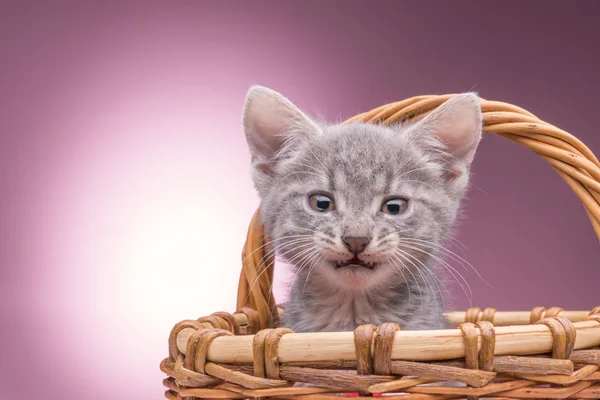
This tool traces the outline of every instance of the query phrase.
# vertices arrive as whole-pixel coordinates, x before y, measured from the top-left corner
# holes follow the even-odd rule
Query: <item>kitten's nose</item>
[[[343,240],[347,247],[355,256],[362,252],[367,246],[371,239],[370,237],[343,237]]]

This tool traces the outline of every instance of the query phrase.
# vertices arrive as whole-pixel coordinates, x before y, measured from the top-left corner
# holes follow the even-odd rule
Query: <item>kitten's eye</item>
[[[314,194],[309,197],[309,205],[315,210],[321,212],[332,211],[334,208],[334,203],[332,199],[325,195],[319,194]]]
[[[408,207],[408,201],[403,199],[398,198],[396,199],[391,199],[383,203],[381,208],[381,212],[394,215],[402,213],[406,211]]]

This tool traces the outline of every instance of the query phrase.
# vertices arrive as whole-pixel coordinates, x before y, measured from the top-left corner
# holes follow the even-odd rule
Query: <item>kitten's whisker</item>
[[[448,292],[449,291],[445,290],[445,286],[437,276],[433,273],[428,266],[409,253],[408,253],[410,256],[419,261],[425,271],[425,273],[429,274],[433,279],[433,283],[434,283],[437,289],[438,293]],[[441,295],[442,305],[444,308],[445,306],[445,301],[443,295]],[[432,289],[433,291],[433,286]]]
[[[408,252],[406,252],[401,249],[396,249],[396,251],[401,251],[413,259],[421,265],[423,269],[424,269],[431,274],[431,276],[435,278],[434,281],[439,292],[441,292],[444,285],[440,280],[429,268],[426,264],[418,258]]]
[[[302,248],[308,246],[306,245],[310,245],[310,247],[302,250],[301,251],[290,258],[290,263],[295,260],[298,259],[302,260],[306,254],[306,253],[314,250],[315,248],[313,243],[308,243],[310,244],[305,244],[301,245],[296,248],[287,250],[284,253],[286,257],[288,253],[292,251],[297,250],[298,247]],[[270,265],[276,260],[274,258]],[[273,285],[272,284],[271,287],[271,291],[273,287]]]
[[[313,243],[312,246],[304,249],[295,255],[291,257],[288,261],[289,264],[295,265],[296,260],[303,259],[304,255],[318,249],[315,247]],[[297,271],[301,271],[301,267],[299,267]]]
[[[302,292],[301,293],[301,299],[303,308],[305,308],[304,298],[304,294],[306,287],[306,286],[309,281],[310,274],[317,264],[321,258],[322,256],[318,253],[316,251],[314,256],[310,259],[309,263],[310,267],[307,275],[305,279],[305,281]],[[318,262],[315,262],[315,258],[316,260]]]
[[[446,306],[445,301],[445,295],[450,295],[451,293],[450,292],[435,274],[428,268],[426,268],[424,272],[430,276],[434,282],[440,294],[441,294],[439,298],[440,298],[442,305],[442,309],[445,309]]]
[[[314,248],[310,248],[308,254],[305,250],[304,254],[299,258],[298,268],[297,266],[294,270],[294,276],[292,280],[292,282],[290,286],[293,287],[297,277],[298,277],[305,267],[307,262],[311,256],[315,253],[316,253],[316,247]]]
[[[263,255],[266,256],[274,252],[279,248],[284,245],[288,244],[293,243],[304,241],[308,242],[312,241],[313,235],[292,235],[282,238],[276,246],[272,247],[270,247],[268,251]]]
[[[309,238],[297,238],[290,240],[286,242],[280,243],[276,246],[270,249],[263,256],[257,266],[257,270],[263,261],[264,260],[270,257],[278,251],[283,248],[287,247],[291,245],[300,245],[306,243],[313,243],[312,236]]]
[[[274,261],[275,260],[271,260],[267,267],[265,268],[260,272],[258,274],[254,280],[253,281],[251,285],[249,285],[248,294],[246,299],[246,303],[249,300],[250,296],[255,285],[260,282],[260,278],[262,274],[266,271],[267,271],[269,266],[273,265]]]
[[[297,239],[295,240],[278,245],[263,256],[256,268],[258,274],[249,286],[248,295],[247,299],[248,301],[251,292],[254,287],[260,280],[261,275],[268,270],[270,266],[272,266],[275,261],[275,256],[267,265],[266,261],[272,253],[283,248],[291,245],[295,245],[294,249],[291,249],[284,251],[284,255],[291,251],[303,248],[310,245],[313,245],[312,241],[309,243],[302,243],[303,239]]]
[[[406,265],[397,257],[401,257],[403,261],[404,260],[408,261],[410,263],[414,266],[414,264],[402,254],[394,252],[393,257],[395,257],[405,268],[408,273],[412,276],[413,280],[413,282],[417,284],[417,290],[419,291],[420,301],[420,306],[422,309],[423,305],[423,295],[421,290],[420,283],[419,281],[411,270],[410,268],[406,267]],[[410,292],[410,288],[409,286],[409,290]]]
[[[293,270],[294,274],[294,278],[292,281],[292,285],[295,280],[296,276],[301,272],[303,268],[303,264],[306,260],[306,258],[310,256],[313,252],[318,249],[312,244],[311,246],[302,250],[298,253],[291,257],[288,262],[290,264],[295,268]]]
[[[445,241],[453,242],[451,243],[456,246],[464,253],[467,251],[468,251],[468,247],[459,240],[456,238],[450,235],[443,234],[442,237]]]
[[[473,296],[471,288],[469,283],[464,276],[449,264],[442,259],[434,255],[419,248],[411,247],[413,246],[408,246],[408,247],[421,252],[427,254],[433,258],[441,264],[452,276],[455,280],[461,287],[467,298],[472,305]],[[458,279],[460,276],[461,280]]]
[[[463,263],[465,263],[476,273],[480,280],[490,287],[492,287],[480,274],[478,270],[470,263],[462,257],[443,246],[430,241],[414,238],[402,238],[402,240],[409,241],[418,242],[416,244],[422,243],[424,245],[428,245],[439,250],[452,259],[460,264],[466,271],[468,270]]]
[[[404,273],[401,269],[406,268],[402,262],[398,260],[402,266],[398,266],[394,260],[393,258],[387,257],[388,261],[400,272],[405,283],[405,285],[407,289],[409,299],[408,300],[408,304],[410,304],[412,300],[411,301],[412,295],[412,291],[411,293],[409,282]],[[398,258],[392,255],[393,257]]]
[[[430,288],[432,296],[435,296],[435,291],[432,284],[431,283],[423,274],[420,268],[417,267],[412,261],[408,260],[419,274],[425,281],[426,288],[428,294]],[[410,254],[411,253],[406,252],[401,249],[396,249],[399,253],[403,253],[405,256],[409,256],[413,258],[422,265],[424,266],[424,264],[419,260],[415,257]],[[438,306],[436,301],[436,311],[439,311]],[[438,290],[439,292],[439,287]]]
[[[433,286],[427,277],[420,268],[419,270],[418,268],[418,272],[421,277],[425,280],[425,284],[428,294],[430,289],[431,289],[431,297],[429,298],[433,298],[436,299],[436,294],[434,288],[433,290]],[[436,313],[439,313],[439,306],[436,301],[434,301],[436,309]]]
[[[431,257],[440,263],[444,268],[450,272],[462,289],[469,300],[470,303],[472,303],[472,291],[468,282],[458,271],[446,262],[440,258],[429,252],[418,247],[410,246],[412,245],[402,242],[403,246],[423,253]],[[464,281],[464,285],[456,276],[457,275]],[[468,289],[468,293],[465,288],[465,284]]]
[[[294,264],[295,261],[305,253],[307,249],[305,247],[308,245],[310,245],[309,249],[311,249],[314,247],[316,248],[315,244],[312,240],[309,244],[306,244],[302,245],[303,250],[302,250],[296,254],[291,257],[287,257],[287,252],[283,255],[284,261],[285,261],[290,264]],[[295,250],[298,248],[294,248],[287,251],[290,252]]]
[[[310,237],[313,235],[293,235],[291,236],[285,236],[283,237],[270,240],[260,246],[245,257],[242,261],[242,263],[243,263],[254,254],[258,251],[274,242],[284,240],[289,238],[302,237]]]
[[[259,274],[254,280],[250,286],[251,290],[253,286],[258,280],[263,273],[268,270],[275,260],[275,257],[271,257],[274,259],[268,264],[270,265],[265,265],[266,262],[271,256],[275,252],[292,245],[296,246],[292,249],[285,250],[283,253],[286,254],[288,252],[298,248],[302,248],[308,245],[312,244],[312,242],[305,239],[296,239],[291,241],[280,244],[275,247],[265,254],[263,256],[260,260],[256,267],[256,270]]]
[[[423,264],[423,269],[419,269],[419,272],[423,277],[426,281],[426,284],[430,287],[432,292],[432,296],[434,300],[436,309],[436,313],[440,313],[440,306],[438,300],[440,297],[442,301],[442,309],[444,306],[444,299],[439,285],[437,281],[438,280],[431,272],[427,266],[423,263],[420,264]],[[434,278],[432,284],[428,276],[428,274]],[[433,288],[435,283],[436,289]],[[437,288],[437,293],[436,291]]]
[[[321,239],[330,239],[329,237],[325,236],[322,232],[318,231],[319,227],[307,221],[305,222],[306,224],[315,229],[311,229],[303,227],[302,227],[286,222],[284,226],[285,226],[292,229],[296,229],[306,231],[311,233],[312,235]]]

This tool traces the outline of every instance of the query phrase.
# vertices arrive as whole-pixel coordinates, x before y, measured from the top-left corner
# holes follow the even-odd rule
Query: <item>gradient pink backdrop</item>
[[[248,156],[240,122],[244,93],[253,82],[271,86],[309,110],[334,120],[412,95],[477,90],[485,98],[513,102],[578,136],[595,151],[600,153],[600,138],[597,127],[600,48],[599,2],[440,1],[166,2],[5,2],[0,3],[0,286],[2,321],[0,332],[0,398],[93,399],[163,397],[158,362],[167,355],[167,335],[175,322],[233,308],[241,250],[248,222],[258,202],[249,177]],[[550,167],[529,151],[496,137],[486,137],[475,160],[474,183],[458,238],[468,248],[460,253],[477,267],[491,288],[469,272],[475,305],[510,310],[556,305],[571,309],[588,309],[600,303],[597,289],[600,273],[598,241],[578,200]],[[468,308],[469,302],[456,286],[456,309]]]

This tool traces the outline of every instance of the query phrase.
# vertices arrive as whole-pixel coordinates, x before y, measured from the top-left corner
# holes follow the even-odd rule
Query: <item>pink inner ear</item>
[[[251,90],[247,98],[244,121],[247,138],[254,156],[263,159],[271,159],[281,148],[285,140],[290,137],[290,129],[300,127],[298,130],[307,133],[314,131],[318,129],[314,123],[287,99],[278,93],[266,88],[258,87]]]
[[[473,146],[477,144],[479,138],[476,124],[477,120],[476,116],[471,113],[459,113],[461,114],[448,116],[441,121],[435,129],[436,134],[446,147],[448,151],[457,157],[463,157]]]
[[[288,128],[287,124],[290,117],[285,111],[277,108],[277,105],[271,99],[257,96],[250,108],[248,111],[247,120],[250,130],[254,133],[261,143],[262,151],[267,155],[275,153],[279,149],[282,138],[282,134]]]
[[[477,146],[481,137],[481,120],[479,104],[476,95],[460,95],[450,100],[431,114],[431,119],[428,125],[444,145],[449,153],[468,164],[472,161]]]

